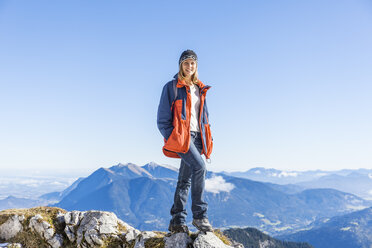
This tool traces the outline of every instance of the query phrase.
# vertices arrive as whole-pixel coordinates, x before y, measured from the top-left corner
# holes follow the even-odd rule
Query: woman
[[[174,79],[166,84],[163,89],[158,110],[157,123],[159,129],[164,138],[164,142],[163,152],[166,156],[176,158],[181,158],[178,181],[174,197],[174,203],[170,211],[172,216],[169,226],[169,232],[184,232],[188,233],[188,228],[186,224],[186,203],[190,186],[191,190],[193,220],[192,224],[199,230],[204,232],[213,230],[207,218],[207,204],[203,199],[203,195],[205,184],[206,167],[203,159],[201,155],[204,154],[207,160],[209,160],[213,145],[209,122],[208,121],[208,111],[205,99],[206,93],[210,86],[206,86],[198,79],[197,66],[197,55],[191,50],[186,50],[181,55],[179,61],[179,72],[174,77]]]

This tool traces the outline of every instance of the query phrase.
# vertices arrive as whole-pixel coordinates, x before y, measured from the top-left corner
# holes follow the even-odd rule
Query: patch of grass
[[[221,231],[222,230],[216,229],[215,228],[213,232],[224,244],[229,245],[231,245],[232,244],[229,238],[224,235]]]
[[[157,236],[154,238],[163,238],[168,234],[165,232],[157,231],[153,231]]]
[[[126,233],[128,231],[126,227],[123,225],[119,223],[118,224],[118,230],[121,232],[125,232]]]
[[[99,248],[115,248],[122,247],[122,246],[125,242],[119,238],[118,240],[118,238],[108,237],[108,238],[104,240],[104,244]]]
[[[32,231],[28,230],[29,231],[23,231],[19,233],[13,238],[9,240],[9,242],[18,243],[22,244],[22,247],[27,248],[48,248],[49,246],[38,234]]]
[[[17,214],[18,215],[33,216],[37,214],[41,214],[44,217],[43,215],[55,215],[59,212],[66,213],[67,211],[63,209],[55,207],[50,207],[40,206],[42,207],[37,207],[26,209],[9,209],[1,211],[0,210],[0,215],[13,215]]]
[[[155,238],[150,238],[147,240],[146,240],[145,244],[145,248],[164,248],[165,246],[164,237],[153,237]]]
[[[135,240],[134,240],[130,242],[125,242],[124,244],[126,245],[124,247],[130,248],[134,248],[135,244]]]

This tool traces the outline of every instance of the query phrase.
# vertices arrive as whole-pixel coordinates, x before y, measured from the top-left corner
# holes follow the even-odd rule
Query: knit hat
[[[179,60],[179,64],[180,66],[182,62],[186,60],[191,58],[192,59],[196,61],[197,61],[197,56],[195,52],[191,50],[185,50],[181,55]]]

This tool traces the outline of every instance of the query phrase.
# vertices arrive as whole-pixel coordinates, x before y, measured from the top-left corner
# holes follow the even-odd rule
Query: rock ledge
[[[62,209],[53,207],[40,207],[28,209],[17,209],[5,210],[0,212],[0,248],[37,248],[41,247],[56,248],[146,248],[150,247],[155,248],[188,248],[192,247],[197,248],[245,248],[240,244],[233,244],[224,236],[220,232],[210,233],[195,233],[190,236],[186,234],[181,233],[170,235],[163,232],[141,231],[137,230],[118,218],[114,213],[102,211],[74,211],[68,212]]]

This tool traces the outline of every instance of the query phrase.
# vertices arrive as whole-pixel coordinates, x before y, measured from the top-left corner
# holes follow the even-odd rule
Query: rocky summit
[[[39,207],[27,209],[15,209],[5,210],[0,212],[0,247],[7,248],[107,248],[188,248],[192,247],[197,248],[243,248],[243,245],[231,241],[219,231],[204,233],[192,233],[190,236],[184,233],[168,234],[163,232],[151,231],[139,231],[118,218],[114,213],[102,211],[67,211],[63,209],[54,207]]]

